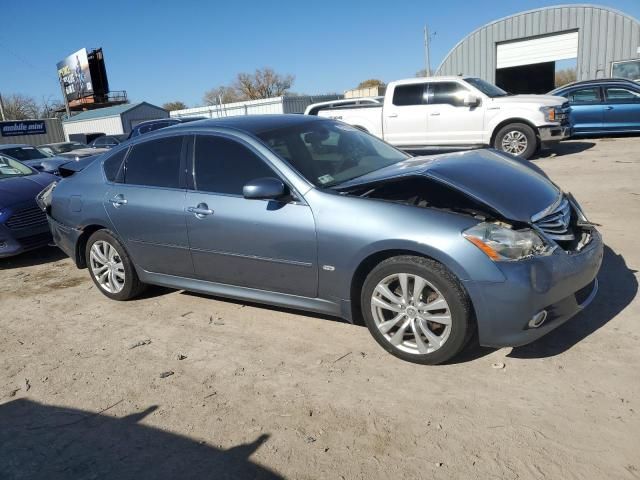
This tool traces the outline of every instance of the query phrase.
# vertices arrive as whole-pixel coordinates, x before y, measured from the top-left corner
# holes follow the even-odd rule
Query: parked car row
[[[480,344],[497,347],[526,344],[553,330],[588,305],[596,293],[603,248],[601,237],[572,196],[562,191],[528,162],[498,151],[481,150],[429,157],[412,157],[375,136],[347,124],[316,116],[264,115],[199,121],[166,128],[135,138],[90,161],[73,162],[72,175],[51,184],[38,195],[38,203],[46,213],[55,243],[81,268],[87,268],[98,290],[114,301],[134,298],[151,284],[312,311],[364,322],[382,348],[404,360],[427,364],[440,363],[457,355],[476,331]]]

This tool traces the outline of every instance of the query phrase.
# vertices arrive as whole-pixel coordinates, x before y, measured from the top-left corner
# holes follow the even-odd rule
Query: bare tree
[[[577,77],[577,68],[570,68],[561,70],[555,72],[555,86],[558,87],[576,81]]]
[[[188,108],[186,104],[184,102],[180,101],[170,101],[172,102],[163,103],[162,108],[168,111],[181,110]]]
[[[54,97],[50,95],[46,97],[43,96],[39,106],[38,118],[58,118],[62,117],[62,112],[64,109],[64,103]]]
[[[40,117],[40,110],[37,101],[32,97],[20,94],[10,94],[3,97],[4,115],[7,120],[20,120],[31,119]]]
[[[359,89],[371,88],[378,87],[384,87],[386,86],[385,82],[382,81],[378,79],[368,79],[358,83],[360,84],[356,87]]]
[[[242,95],[232,87],[224,86],[219,86],[207,91],[203,96],[203,100],[206,105],[215,105],[219,103],[231,103],[240,101],[248,99]]]
[[[295,77],[289,74],[284,75],[275,72],[272,68],[266,67],[261,69],[257,69],[253,74],[245,73],[239,73],[233,87],[244,96],[249,99],[261,99],[280,96],[284,95],[291,87],[294,81]]]

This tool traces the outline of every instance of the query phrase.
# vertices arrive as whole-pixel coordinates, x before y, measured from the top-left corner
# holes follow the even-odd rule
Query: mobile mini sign
[[[6,137],[28,135],[35,135],[46,134],[46,126],[44,120],[28,120],[26,121],[20,121],[0,122],[0,128],[1,136]]]

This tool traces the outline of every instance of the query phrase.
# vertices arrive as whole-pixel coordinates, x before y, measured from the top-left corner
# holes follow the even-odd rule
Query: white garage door
[[[576,58],[578,54],[578,31],[568,33],[548,36],[527,40],[505,43],[497,45],[497,69],[503,68],[548,62],[567,59]]]

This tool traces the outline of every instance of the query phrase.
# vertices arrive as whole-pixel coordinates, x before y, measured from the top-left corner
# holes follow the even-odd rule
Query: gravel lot
[[[404,363],[379,349],[365,328],[327,318],[162,289],[153,289],[142,299],[124,303],[111,302],[94,288],[86,270],[78,270],[55,248],[0,261],[0,478],[363,478],[640,479],[640,303],[636,298],[638,286],[640,210],[640,137],[566,142],[535,161],[557,183],[577,197],[593,222],[600,223],[607,247],[600,277],[601,292],[589,309],[537,343],[517,349],[470,349],[457,363],[435,368]]]

